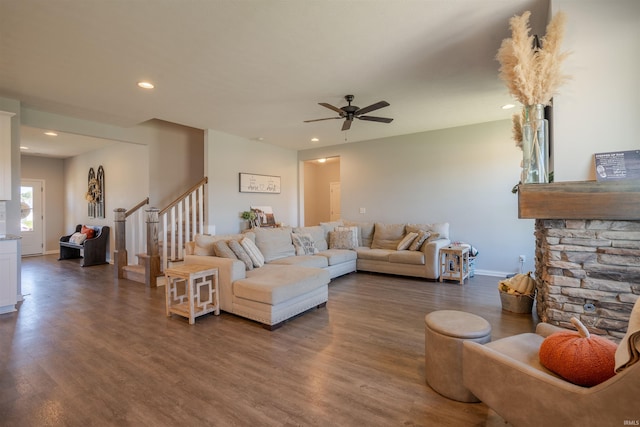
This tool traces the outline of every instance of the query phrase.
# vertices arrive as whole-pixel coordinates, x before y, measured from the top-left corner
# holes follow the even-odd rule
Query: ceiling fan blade
[[[362,120],[379,122],[388,123],[392,122],[393,120],[392,118],[388,118],[371,116],[359,116],[358,119]]]
[[[361,115],[390,105],[388,102],[384,101],[380,101],[367,107],[362,108],[355,112],[355,115]]]
[[[306,123],[319,121],[328,120],[336,119],[340,119],[343,117],[328,117],[330,118],[325,118],[309,120],[305,120],[304,122]]]
[[[346,120],[345,120],[342,127],[342,131],[345,131],[350,129],[352,122],[353,121],[348,119]]]
[[[344,111],[339,108],[327,103],[319,103],[319,105],[323,106],[336,112],[342,115],[343,113],[344,115]]]

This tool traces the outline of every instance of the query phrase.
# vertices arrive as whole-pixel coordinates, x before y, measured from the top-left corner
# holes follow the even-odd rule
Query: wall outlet
[[[526,256],[524,255],[519,255],[519,262],[522,263],[526,262]]]

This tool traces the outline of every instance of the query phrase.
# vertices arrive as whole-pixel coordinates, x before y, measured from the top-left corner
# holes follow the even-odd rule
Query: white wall
[[[77,224],[106,225],[111,227],[110,239],[109,260],[114,246],[114,218],[113,209],[118,208],[130,208],[148,196],[149,188],[149,150],[147,146],[122,143],[65,160],[64,225],[64,232],[60,235],[69,234],[74,231]],[[96,172],[99,166],[103,166],[105,174],[105,218],[88,218],[88,205],[85,199],[87,188],[87,177],[89,168],[93,167]]]
[[[172,202],[204,177],[204,131],[157,120],[152,120],[138,126],[148,130],[149,135],[154,135],[153,141],[146,140],[149,148],[149,181],[154,184],[148,189],[151,203],[155,206],[162,209]]]
[[[533,271],[534,239],[534,221],[518,219],[517,196],[511,193],[512,186],[519,182],[521,151],[515,147],[511,137],[511,121],[499,121],[488,123],[303,151],[298,154],[301,161],[321,157],[340,156],[342,192],[342,218],[356,221],[405,222],[423,223],[447,221],[451,225],[451,239],[472,243],[480,252],[476,266],[477,270],[487,274],[501,275],[519,270],[518,255],[523,254],[527,259],[525,268]],[[358,213],[361,207],[367,209],[365,214]]]
[[[298,226],[297,152],[208,129],[205,133],[205,155],[206,159],[205,172],[209,179],[207,198],[209,225],[215,225],[216,234],[236,233],[246,227],[246,222],[240,218],[241,212],[257,205],[273,206],[276,221],[287,225]],[[239,193],[239,172],[281,176],[281,194]]]
[[[593,153],[640,149],[640,100],[640,0],[552,0],[552,13],[563,10],[567,15],[566,35],[563,44],[564,49],[573,52],[562,69],[573,78],[569,83],[559,88],[559,94],[554,97],[554,175],[556,181],[572,181],[595,180]]]

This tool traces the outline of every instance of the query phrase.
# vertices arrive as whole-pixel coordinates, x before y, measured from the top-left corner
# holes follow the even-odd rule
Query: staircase
[[[141,283],[146,283],[145,276],[145,270],[146,254],[137,254],[138,263],[133,265],[127,265],[123,267],[123,278]]]
[[[149,287],[155,287],[166,268],[183,261],[185,243],[194,239],[196,234],[205,232],[205,187],[209,179],[205,177],[162,210],[150,208],[143,212],[141,208],[148,203],[148,198],[141,202],[129,211],[122,209],[115,209],[115,222],[116,248],[114,254],[116,277],[143,283]],[[133,249],[133,256],[129,256],[128,248]]]

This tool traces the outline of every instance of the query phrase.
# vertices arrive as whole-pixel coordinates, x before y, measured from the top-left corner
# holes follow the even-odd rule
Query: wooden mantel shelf
[[[572,182],[563,182],[547,184],[528,184],[520,185],[518,193],[519,211],[519,218],[536,219],[591,219],[614,220],[640,220],[640,180],[627,180],[621,181],[598,182],[594,181]]]

